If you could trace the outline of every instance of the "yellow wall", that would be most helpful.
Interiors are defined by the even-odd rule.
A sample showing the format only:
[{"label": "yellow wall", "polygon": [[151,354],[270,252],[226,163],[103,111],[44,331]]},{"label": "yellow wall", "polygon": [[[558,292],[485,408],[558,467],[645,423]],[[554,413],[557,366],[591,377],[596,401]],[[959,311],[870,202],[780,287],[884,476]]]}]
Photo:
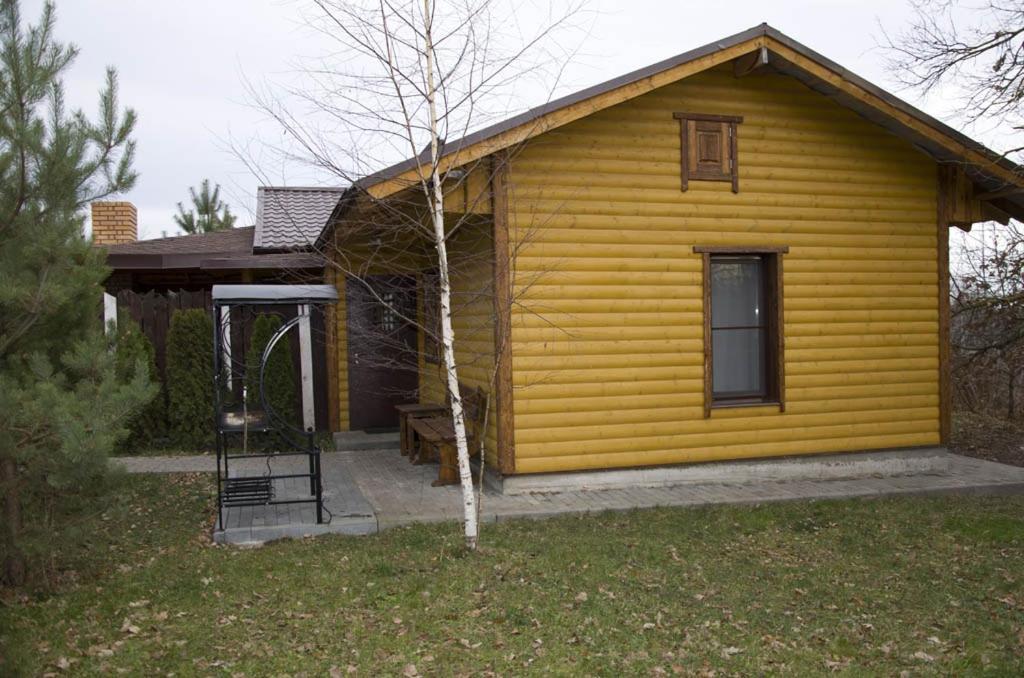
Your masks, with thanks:
[{"label": "yellow wall", "polygon": [[337,395],[338,419],[339,431],[349,431],[349,406],[347,350],[348,346],[346,289],[346,282],[345,275],[336,272],[333,280],[338,292],[338,301],[334,315],[336,326],[335,336],[336,346],[334,357],[336,362],[335,367]]},{"label": "yellow wall", "polygon": [[[482,387],[489,397],[489,407],[485,445],[489,464],[496,464],[497,434],[493,380],[494,374],[493,275],[493,245],[491,224],[489,220],[473,224],[465,224],[449,242],[449,261],[451,269],[453,329],[456,340],[456,360],[460,381],[470,386]],[[441,364],[425,362],[422,332],[420,338],[420,402],[445,402],[445,379]],[[420,324],[423,323],[422,294],[419,299]]]},{"label": "yellow wall", "polygon": [[[737,79],[724,67],[689,78],[535,138],[511,163],[510,222],[517,248],[512,326],[516,472],[522,473],[664,464],[706,460],[935,444],[939,441],[936,166],[911,146],[783,75],[759,74]],[[714,410],[709,420],[703,417],[701,257],[691,251],[695,245],[789,245],[784,261],[786,412],[774,407]],[[728,183],[691,181],[688,192],[680,192],[679,124],[671,115],[677,111],[745,116],[738,132],[740,192],[733,194]]]}]

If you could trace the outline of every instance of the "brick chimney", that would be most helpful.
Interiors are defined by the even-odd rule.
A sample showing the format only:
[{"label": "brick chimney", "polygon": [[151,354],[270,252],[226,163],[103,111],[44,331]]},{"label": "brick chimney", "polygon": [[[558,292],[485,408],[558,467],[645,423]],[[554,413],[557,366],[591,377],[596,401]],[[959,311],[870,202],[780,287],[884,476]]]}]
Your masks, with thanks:
[{"label": "brick chimney", "polygon": [[93,244],[100,246],[115,245],[137,241],[137,210],[133,203],[124,201],[98,201],[91,203],[91,220]]}]

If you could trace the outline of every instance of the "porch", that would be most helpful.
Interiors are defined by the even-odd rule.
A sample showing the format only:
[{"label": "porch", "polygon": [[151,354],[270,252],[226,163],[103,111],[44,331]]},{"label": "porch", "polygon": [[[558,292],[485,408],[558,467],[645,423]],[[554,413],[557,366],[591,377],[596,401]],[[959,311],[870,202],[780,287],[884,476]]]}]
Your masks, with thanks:
[{"label": "porch", "polygon": [[[646,479],[633,486],[607,489],[563,488],[557,491],[541,490],[511,494],[484,487],[481,518],[483,524],[506,520],[666,506],[690,506],[926,494],[1024,494],[1024,469],[952,454],[940,449],[930,449],[823,456],[733,463],[727,472],[736,482],[715,481],[708,464],[674,468],[701,469],[689,480],[674,474],[659,482],[655,468],[646,472]],[[217,543],[256,544],[280,538],[336,534],[366,535],[409,523],[457,520],[461,514],[461,489],[457,486],[431,487],[437,473],[436,465],[413,465],[398,453],[396,437],[386,436],[380,446],[323,453],[322,461],[326,523],[317,524],[312,504],[233,508],[226,510],[225,530],[213,533]],[[308,496],[308,486],[289,478],[275,488],[276,496]],[[271,460],[273,474],[298,470],[304,459],[282,458]],[[733,474],[737,466],[774,478],[786,480],[758,480]],[[878,468],[903,469],[891,475],[878,475]],[[267,467],[261,459],[260,468],[245,469],[251,474]]]}]

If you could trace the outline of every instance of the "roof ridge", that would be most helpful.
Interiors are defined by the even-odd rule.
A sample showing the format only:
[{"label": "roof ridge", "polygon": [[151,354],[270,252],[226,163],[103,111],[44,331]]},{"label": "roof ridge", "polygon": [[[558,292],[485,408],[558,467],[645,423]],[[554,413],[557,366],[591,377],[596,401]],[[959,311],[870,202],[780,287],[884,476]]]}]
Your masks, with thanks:
[{"label": "roof ridge", "polygon": [[139,239],[131,242],[121,244],[155,243],[193,237],[198,237],[242,231],[242,230],[255,228],[254,224],[246,226],[232,227],[228,229],[221,229],[213,231],[194,233],[184,233],[154,238]]},{"label": "roof ridge", "polygon": [[346,190],[348,186],[263,186],[259,186],[257,191],[304,191],[309,192],[313,191],[336,192],[342,192]]}]

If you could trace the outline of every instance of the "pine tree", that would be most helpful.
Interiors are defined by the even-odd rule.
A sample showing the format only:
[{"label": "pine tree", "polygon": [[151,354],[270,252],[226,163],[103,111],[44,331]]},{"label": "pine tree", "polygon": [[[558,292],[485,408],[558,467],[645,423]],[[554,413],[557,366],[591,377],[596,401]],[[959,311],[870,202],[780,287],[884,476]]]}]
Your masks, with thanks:
[{"label": "pine tree", "polygon": [[88,202],[131,189],[137,176],[132,169],[134,112],[118,110],[116,72],[108,70],[96,122],[65,107],[61,77],[77,55],[77,49],[54,40],[55,15],[52,3],[45,3],[38,25],[23,25],[17,0],[0,0],[0,414],[0,494],[3,498],[2,536],[4,577],[11,584],[23,583],[28,567],[22,542],[26,521],[40,521],[39,512],[25,506],[50,506],[100,480],[107,470],[106,456],[126,434],[126,421],[156,394],[142,361],[119,377],[112,348],[104,337],[99,317],[101,285],[107,274],[103,252],[94,250],[84,235],[84,209]]},{"label": "pine tree", "polygon": [[193,209],[186,211],[182,203],[177,203],[179,213],[173,217],[177,225],[189,234],[204,233],[233,228],[236,220],[230,209],[219,197],[220,187],[218,183],[211,191],[209,179],[204,179],[201,183],[198,193],[193,186],[189,188]]}]

